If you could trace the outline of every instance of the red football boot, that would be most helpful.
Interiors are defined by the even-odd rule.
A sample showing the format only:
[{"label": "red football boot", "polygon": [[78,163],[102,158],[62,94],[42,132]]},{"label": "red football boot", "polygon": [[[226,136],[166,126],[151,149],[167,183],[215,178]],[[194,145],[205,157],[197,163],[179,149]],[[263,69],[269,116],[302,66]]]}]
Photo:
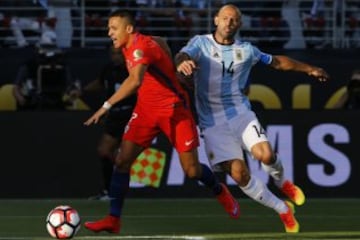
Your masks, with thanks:
[{"label": "red football boot", "polygon": [[96,232],[106,231],[110,233],[118,233],[120,232],[121,222],[120,218],[109,215],[104,218],[97,221],[91,222],[85,222],[84,226],[91,231]]},{"label": "red football boot", "polygon": [[222,189],[221,193],[218,195],[217,196],[218,201],[222,204],[225,210],[230,216],[230,217],[235,219],[239,218],[240,214],[240,209],[239,204],[234,198],[228,189],[225,185],[221,183]]},{"label": "red football boot", "polygon": [[281,191],[294,203],[299,206],[304,204],[305,200],[305,196],[302,190],[297,186],[291,182],[289,181],[285,181],[281,188]]},{"label": "red football boot", "polygon": [[298,233],[300,228],[300,226],[294,215],[294,208],[291,202],[285,201],[286,206],[287,204],[288,210],[286,213],[280,214],[280,218],[284,225],[286,233]]}]

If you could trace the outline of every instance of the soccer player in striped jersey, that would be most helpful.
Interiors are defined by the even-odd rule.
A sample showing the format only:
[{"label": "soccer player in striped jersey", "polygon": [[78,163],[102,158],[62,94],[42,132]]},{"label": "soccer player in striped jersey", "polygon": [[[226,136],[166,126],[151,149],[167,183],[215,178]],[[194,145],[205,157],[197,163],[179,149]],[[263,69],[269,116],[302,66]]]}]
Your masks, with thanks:
[{"label": "soccer player in striped jersey", "polygon": [[220,8],[214,19],[216,29],[213,34],[198,35],[193,37],[186,46],[182,48],[175,58],[177,71],[188,77],[193,77],[195,88],[195,101],[199,124],[205,143],[205,149],[210,163],[214,169],[221,169],[231,176],[243,192],[256,201],[275,210],[279,214],[287,232],[298,232],[300,227],[293,214],[291,203],[281,200],[270,191],[264,183],[250,173],[244,160],[243,150],[249,151],[254,157],[260,161],[265,171],[273,177],[275,183],[290,200],[299,206],[305,202],[305,197],[301,189],[290,180],[285,178],[282,163],[278,156],[273,152],[265,133],[255,114],[252,110],[247,95],[243,93],[248,84],[249,75],[253,65],[260,62],[279,70],[291,70],[305,73],[322,81],[326,81],[329,77],[323,69],[300,62],[285,56],[266,54],[250,43],[241,41],[235,37],[241,25],[241,12],[235,5],[227,4]]}]

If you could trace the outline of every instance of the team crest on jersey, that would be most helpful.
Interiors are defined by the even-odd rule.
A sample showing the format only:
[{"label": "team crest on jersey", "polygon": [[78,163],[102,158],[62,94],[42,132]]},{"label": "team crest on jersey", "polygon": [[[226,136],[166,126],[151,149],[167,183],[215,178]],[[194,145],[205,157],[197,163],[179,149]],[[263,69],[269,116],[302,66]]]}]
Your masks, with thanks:
[{"label": "team crest on jersey", "polygon": [[133,56],[135,61],[137,61],[141,59],[142,59],[143,55],[144,55],[142,50],[138,49],[136,49],[135,51],[134,49]]},{"label": "team crest on jersey", "polygon": [[241,49],[236,49],[235,52],[235,56],[237,60],[242,60],[243,56],[242,58],[242,53]]}]

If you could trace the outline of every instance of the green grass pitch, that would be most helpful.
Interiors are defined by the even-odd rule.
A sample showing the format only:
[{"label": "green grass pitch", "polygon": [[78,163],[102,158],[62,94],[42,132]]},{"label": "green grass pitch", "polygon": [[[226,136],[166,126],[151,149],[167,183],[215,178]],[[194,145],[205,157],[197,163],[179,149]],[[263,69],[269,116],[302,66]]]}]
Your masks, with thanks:
[{"label": "green grass pitch", "polygon": [[[105,239],[190,239],[198,240],[225,239],[354,239],[360,239],[360,199],[308,199],[304,205],[296,208],[296,215],[301,227],[301,232],[297,234],[286,234],[278,216],[274,211],[248,199],[239,199],[241,210],[241,215],[239,219],[235,220],[229,218],[215,199],[141,199],[127,198],[122,218],[123,222],[121,234],[117,235],[105,233],[95,234],[88,231],[82,226],[75,239],[81,240],[90,239],[100,240]],[[103,217],[108,211],[108,202],[71,199],[61,200],[0,200],[0,240],[38,240],[51,239],[46,231],[45,224],[45,219],[49,211],[57,205],[70,205],[78,210],[83,222]]]}]

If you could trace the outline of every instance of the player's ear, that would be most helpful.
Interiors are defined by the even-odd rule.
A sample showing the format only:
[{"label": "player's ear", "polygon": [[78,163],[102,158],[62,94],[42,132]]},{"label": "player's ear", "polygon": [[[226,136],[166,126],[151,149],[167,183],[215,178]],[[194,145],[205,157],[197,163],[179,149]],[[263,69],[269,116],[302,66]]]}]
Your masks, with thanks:
[{"label": "player's ear", "polygon": [[218,26],[218,22],[219,20],[218,16],[215,16],[214,21],[215,26]]},{"label": "player's ear", "polygon": [[134,31],[134,26],[132,25],[127,25],[126,28],[126,32],[130,34],[131,33]]}]

